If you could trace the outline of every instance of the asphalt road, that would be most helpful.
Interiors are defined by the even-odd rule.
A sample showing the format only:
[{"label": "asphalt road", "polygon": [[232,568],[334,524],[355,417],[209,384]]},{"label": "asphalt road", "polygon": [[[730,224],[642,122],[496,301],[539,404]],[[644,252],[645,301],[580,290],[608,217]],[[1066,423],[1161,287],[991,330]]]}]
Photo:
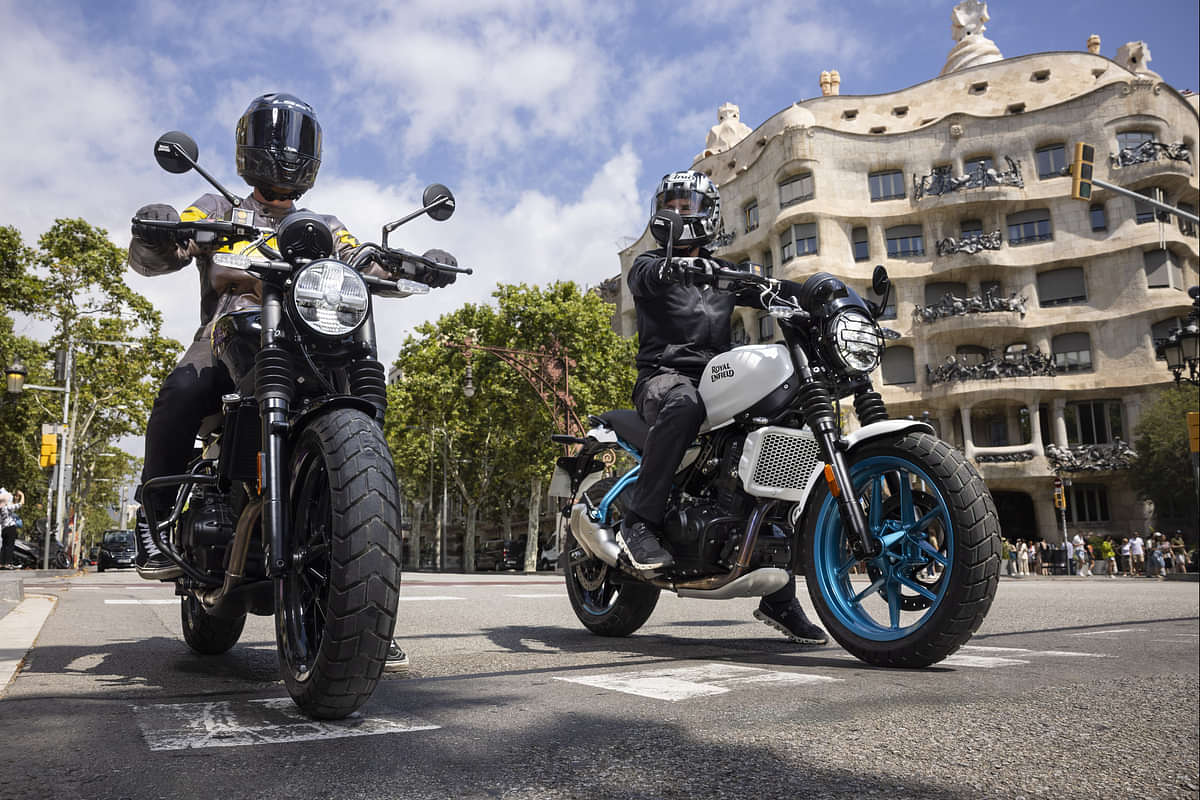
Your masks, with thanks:
[{"label": "asphalt road", "polygon": [[755,600],[695,601],[664,595],[646,627],[628,639],[601,639],[576,623],[560,579],[551,574],[478,576],[411,574],[402,590],[402,642],[413,658],[409,675],[385,680],[356,720],[319,726],[296,716],[278,679],[271,619],[252,617],[238,646],[222,657],[192,655],[180,637],[178,604],[168,587],[142,582],[130,572],[26,583],[26,594],[58,598],[21,670],[0,697],[0,798],[730,798],[1200,798],[1200,584],[1126,579],[1003,579],[992,612],[968,647],[937,667],[916,671],[870,669],[837,646],[800,649],[751,617]]}]

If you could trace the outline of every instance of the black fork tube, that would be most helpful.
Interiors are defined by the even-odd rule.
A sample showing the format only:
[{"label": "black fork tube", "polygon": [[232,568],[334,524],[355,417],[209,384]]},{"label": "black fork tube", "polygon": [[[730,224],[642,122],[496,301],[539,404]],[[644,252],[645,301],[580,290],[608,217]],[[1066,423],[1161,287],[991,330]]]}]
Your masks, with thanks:
[{"label": "black fork tube", "polygon": [[800,394],[804,401],[804,415],[821,449],[822,456],[832,472],[833,484],[829,487],[834,494],[841,518],[851,535],[851,541],[856,552],[861,557],[875,555],[878,549],[870,533],[866,517],[856,498],[843,451],[838,445],[838,427],[830,396],[813,375],[806,352],[799,342],[789,340],[788,345],[801,387]]},{"label": "black fork tube", "polygon": [[294,395],[290,355],[279,344],[280,327],[282,323],[282,290],[278,287],[264,281],[263,290],[261,348],[256,358],[256,394],[260,407],[263,446],[261,470],[262,520],[264,539],[269,545],[268,577],[277,577],[285,573],[289,562],[288,541],[287,488],[284,484],[288,412]]}]

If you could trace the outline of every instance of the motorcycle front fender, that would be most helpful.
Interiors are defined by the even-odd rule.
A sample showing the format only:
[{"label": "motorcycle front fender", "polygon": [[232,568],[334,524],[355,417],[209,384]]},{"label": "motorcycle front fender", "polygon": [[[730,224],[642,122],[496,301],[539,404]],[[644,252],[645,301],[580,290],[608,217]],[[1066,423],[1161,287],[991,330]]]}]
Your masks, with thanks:
[{"label": "motorcycle front fender", "polygon": [[927,423],[915,420],[899,419],[890,419],[875,422],[865,426],[845,436],[846,453],[852,453],[859,445],[881,438],[891,438],[901,436],[910,432],[921,432],[936,435],[936,431]]}]

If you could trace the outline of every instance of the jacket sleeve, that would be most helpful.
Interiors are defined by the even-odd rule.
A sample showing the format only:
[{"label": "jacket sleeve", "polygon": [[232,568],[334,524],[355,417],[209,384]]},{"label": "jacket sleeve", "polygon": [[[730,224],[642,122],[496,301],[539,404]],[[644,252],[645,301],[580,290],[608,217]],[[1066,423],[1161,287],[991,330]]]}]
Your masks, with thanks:
[{"label": "jacket sleeve", "polygon": [[[135,237],[131,241],[128,253],[128,263],[136,273],[146,276],[156,276],[177,271],[188,265],[199,251],[193,242],[188,242],[187,246],[157,248]],[[180,213],[180,222],[186,222],[212,218],[217,215],[219,201],[217,195],[205,194]]]},{"label": "jacket sleeve", "polygon": [[359,242],[349,231],[343,222],[335,216],[328,216],[327,220],[334,239],[334,250],[336,255],[340,257],[345,257],[354,247],[358,246]]},{"label": "jacket sleeve", "polygon": [[662,276],[661,269],[665,260],[661,250],[647,252],[637,256],[627,278],[627,284],[634,297],[653,297],[661,294],[672,285],[671,281]]}]

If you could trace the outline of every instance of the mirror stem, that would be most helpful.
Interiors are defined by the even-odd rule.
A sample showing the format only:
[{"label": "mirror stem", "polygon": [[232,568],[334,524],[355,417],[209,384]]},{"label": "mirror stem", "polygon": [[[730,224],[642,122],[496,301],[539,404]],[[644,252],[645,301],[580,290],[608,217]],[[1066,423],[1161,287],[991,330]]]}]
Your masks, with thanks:
[{"label": "mirror stem", "polygon": [[447,198],[443,196],[437,199],[432,203],[397,220],[384,225],[382,231],[382,248],[386,250],[388,247],[387,240],[390,233],[402,225],[442,205],[446,202]]},{"label": "mirror stem", "polygon": [[235,208],[241,205],[242,199],[235,196],[221,185],[194,160],[190,157],[178,143],[172,141],[171,146],[174,154],[183,159],[225,197]]}]

